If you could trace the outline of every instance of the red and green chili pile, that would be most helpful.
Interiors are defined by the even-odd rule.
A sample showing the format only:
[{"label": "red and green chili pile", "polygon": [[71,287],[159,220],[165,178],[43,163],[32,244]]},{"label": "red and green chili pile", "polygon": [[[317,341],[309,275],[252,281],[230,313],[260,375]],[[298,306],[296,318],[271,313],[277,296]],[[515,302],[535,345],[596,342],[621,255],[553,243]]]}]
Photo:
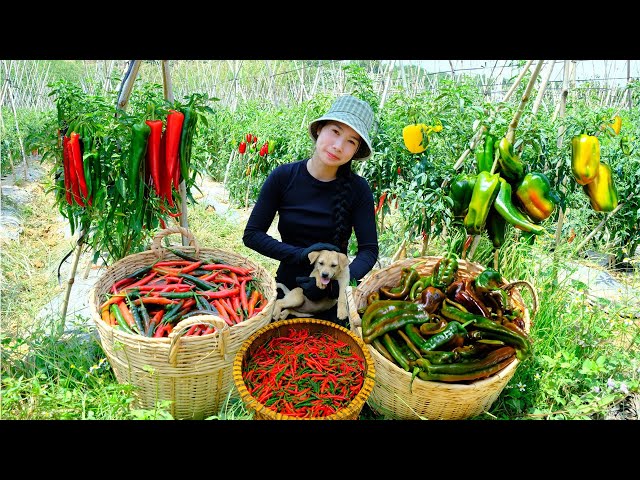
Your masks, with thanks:
[{"label": "red and green chili pile", "polygon": [[291,328],[286,336],[272,337],[259,346],[248,360],[243,371],[243,379],[249,393],[265,406],[278,413],[301,418],[330,416],[346,406],[357,396],[364,383],[365,367],[364,358],[347,343],[337,339],[327,333]]}]

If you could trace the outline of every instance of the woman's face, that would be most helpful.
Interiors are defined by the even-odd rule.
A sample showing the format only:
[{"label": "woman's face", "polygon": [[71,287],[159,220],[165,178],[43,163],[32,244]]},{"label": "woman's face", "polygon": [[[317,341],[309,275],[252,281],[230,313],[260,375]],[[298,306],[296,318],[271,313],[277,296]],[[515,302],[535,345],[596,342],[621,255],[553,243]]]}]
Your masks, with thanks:
[{"label": "woman's face", "polygon": [[324,164],[331,167],[338,167],[348,162],[355,154],[360,146],[361,138],[355,130],[346,124],[336,121],[329,121],[319,129],[318,136],[316,143],[315,155]]}]

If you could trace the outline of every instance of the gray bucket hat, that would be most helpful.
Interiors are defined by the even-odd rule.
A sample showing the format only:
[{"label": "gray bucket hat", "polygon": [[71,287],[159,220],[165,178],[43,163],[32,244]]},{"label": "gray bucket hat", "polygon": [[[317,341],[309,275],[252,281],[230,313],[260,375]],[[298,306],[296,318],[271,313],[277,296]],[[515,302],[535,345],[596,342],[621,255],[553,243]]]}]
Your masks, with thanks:
[{"label": "gray bucket hat", "polygon": [[372,152],[371,140],[369,134],[373,121],[373,113],[372,109],[368,103],[350,95],[346,95],[336,99],[327,113],[323,116],[313,121],[309,125],[309,133],[315,143],[318,137],[317,128],[319,122],[334,120],[346,124],[352,128],[359,134],[363,141],[354,155],[352,160],[366,160],[371,156]]}]

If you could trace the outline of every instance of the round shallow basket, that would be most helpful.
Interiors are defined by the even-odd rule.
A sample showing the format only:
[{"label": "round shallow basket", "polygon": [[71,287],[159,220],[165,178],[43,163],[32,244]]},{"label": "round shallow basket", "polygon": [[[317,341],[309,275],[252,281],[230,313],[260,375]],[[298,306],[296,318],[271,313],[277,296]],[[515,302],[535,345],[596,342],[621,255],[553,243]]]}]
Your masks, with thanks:
[{"label": "round shallow basket", "polygon": [[[238,254],[214,248],[200,248],[190,231],[182,227],[174,227],[159,231],[154,239],[151,250],[127,256],[111,265],[99,279],[89,294],[91,314],[98,331],[102,347],[119,383],[135,385],[133,407],[145,409],[158,408],[158,402],[171,401],[168,410],[175,419],[201,419],[217,414],[228,399],[238,395],[233,386],[233,362],[236,353],[245,340],[262,327],[270,322],[276,297],[275,279],[265,268]],[[264,309],[252,317],[230,327],[223,319],[215,315],[201,315],[193,316],[178,323],[167,338],[149,338],[141,335],[128,333],[107,324],[102,320],[98,307],[106,299],[105,295],[116,281],[160,259],[179,260],[177,256],[160,246],[160,240],[171,233],[180,233],[190,239],[189,246],[175,246],[171,249],[198,258],[211,259],[234,266],[250,268],[260,290],[268,301]],[[191,326],[199,323],[212,324],[216,329],[214,333],[200,336],[183,336]]]},{"label": "round shallow basket", "polygon": [[[278,321],[263,327],[246,340],[236,355],[233,368],[234,383],[247,410],[257,420],[357,420],[359,415],[373,388],[375,381],[375,370],[374,361],[363,341],[352,332],[345,328],[329,321],[311,318],[297,318]],[[350,403],[333,414],[325,416],[302,418],[276,412],[258,401],[248,390],[244,382],[243,373],[249,360],[259,347],[272,338],[287,335],[291,328],[307,330],[311,333],[323,332],[328,334],[336,339],[347,343],[354,353],[364,358],[365,369],[363,386],[358,393]]]},{"label": "round shallow basket", "polygon": [[[432,381],[424,381],[416,376],[411,384],[411,374],[384,357],[371,345],[367,345],[376,365],[376,382],[368,401],[371,408],[386,417],[394,419],[440,419],[464,419],[478,415],[488,410],[512,377],[519,363],[518,358],[492,376],[466,384],[462,384]],[[383,286],[394,286],[399,283],[403,267],[414,266],[422,276],[431,274],[440,257],[421,257],[398,261],[370,275],[356,288],[347,288],[347,298],[351,330],[362,339],[361,320],[358,310],[366,305],[368,295]],[[481,265],[460,259],[459,264],[459,273],[463,275],[475,276],[485,268]],[[530,329],[529,311],[525,308],[524,318],[526,332]],[[514,289],[511,293],[512,297],[524,305],[520,292]]]}]

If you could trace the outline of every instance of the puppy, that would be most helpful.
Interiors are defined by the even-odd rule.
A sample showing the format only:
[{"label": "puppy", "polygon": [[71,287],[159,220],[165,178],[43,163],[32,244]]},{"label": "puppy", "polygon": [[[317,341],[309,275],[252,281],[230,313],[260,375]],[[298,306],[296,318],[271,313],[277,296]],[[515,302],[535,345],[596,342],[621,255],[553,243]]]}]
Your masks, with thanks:
[{"label": "puppy", "polygon": [[290,314],[302,317],[312,317],[314,313],[327,310],[337,304],[337,317],[341,320],[346,319],[348,315],[346,301],[346,290],[350,279],[348,258],[345,254],[329,250],[312,251],[308,255],[310,262],[314,267],[310,275],[316,279],[316,286],[321,289],[325,289],[333,279],[337,279],[339,286],[339,295],[337,299],[326,297],[318,301],[312,301],[305,297],[303,289],[299,287],[290,290],[284,285],[278,282],[277,286],[286,294],[283,298],[276,301],[274,307],[273,320],[283,320]]}]

